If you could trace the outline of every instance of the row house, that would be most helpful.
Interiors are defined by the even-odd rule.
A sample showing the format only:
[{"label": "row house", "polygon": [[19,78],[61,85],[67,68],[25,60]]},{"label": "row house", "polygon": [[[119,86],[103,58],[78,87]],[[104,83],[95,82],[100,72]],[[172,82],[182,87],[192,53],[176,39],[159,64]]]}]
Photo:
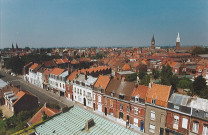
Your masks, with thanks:
[{"label": "row house", "polygon": [[152,135],[154,134],[158,134],[163,135],[164,133],[165,126],[166,120],[166,108],[168,104],[168,100],[171,92],[171,86],[162,85],[156,84],[151,84],[150,82],[149,86],[150,88],[148,92],[146,97],[146,101],[145,124],[145,133]]},{"label": "row house", "polygon": [[208,65],[197,65],[196,70],[196,71],[195,77],[202,75],[206,80],[206,81],[208,85]]},{"label": "row house", "polygon": [[103,112],[103,108],[102,110],[104,103],[104,101],[103,96],[108,85],[111,79],[109,76],[98,75],[100,76],[98,78],[94,85],[93,94],[93,107],[94,111],[97,111],[101,113]]},{"label": "row house", "polygon": [[197,134],[203,135],[207,135],[208,133],[208,100],[206,99],[199,98],[193,97],[189,103],[188,106],[192,108],[191,112],[190,129],[189,135],[190,134],[191,135],[199,135]]},{"label": "row house", "polygon": [[34,71],[37,67],[38,69],[38,65],[39,64],[35,63],[31,66],[30,67],[28,72],[29,73],[25,75],[24,79],[32,84],[36,84],[36,73]]},{"label": "row house", "polygon": [[93,86],[97,79],[98,78],[93,77],[89,75],[87,75],[79,74],[73,81],[73,99],[74,101],[83,105],[92,110],[93,110],[93,102],[92,100]]},{"label": "row house", "polygon": [[42,74],[42,76],[43,88],[48,89],[49,89],[49,82],[48,81],[50,73],[54,70],[53,69],[47,68],[46,69]]},{"label": "row house", "polygon": [[68,76],[68,71],[66,71],[63,69],[58,68],[54,68],[50,74],[49,81],[49,88],[57,92],[59,92],[60,96],[64,96],[65,95],[66,87],[65,89],[66,81],[66,80]]},{"label": "row house", "polygon": [[175,135],[173,134],[182,135],[187,135],[189,134],[190,124],[189,125],[191,118],[191,107],[188,106],[188,104],[190,101],[191,97],[189,96],[179,94],[173,93],[175,94],[172,94],[168,102],[167,112],[166,123],[166,128],[165,130],[167,135]]},{"label": "row house", "polygon": [[131,116],[130,101],[131,95],[133,91],[136,87],[135,83],[131,82],[125,82],[122,80],[112,79],[109,84],[107,88],[106,87],[106,92],[104,96],[104,100],[103,111],[105,115],[106,116],[115,120],[123,124],[133,124],[133,119]]},{"label": "row house", "polygon": [[73,101],[73,81],[77,76],[79,73],[80,72],[75,71],[73,72],[67,77],[66,82],[66,98],[71,101]]},{"label": "row house", "polygon": [[36,73],[37,78],[36,82],[36,86],[43,88],[43,72],[47,69],[44,67],[40,67],[37,71],[37,75]]},{"label": "row house", "polygon": [[146,95],[149,89],[149,87],[144,85],[138,85],[137,89],[134,89],[132,94],[131,97],[130,107],[131,109],[131,121],[132,119],[131,123],[132,125],[131,127],[139,131],[144,132],[145,115],[145,103]]},{"label": "row house", "polygon": [[25,91],[21,91],[16,94],[16,95],[12,92],[5,92],[4,94],[5,104],[8,108],[10,110],[15,113],[17,113],[21,111],[28,110],[32,110],[38,107],[38,98],[31,94]]}]

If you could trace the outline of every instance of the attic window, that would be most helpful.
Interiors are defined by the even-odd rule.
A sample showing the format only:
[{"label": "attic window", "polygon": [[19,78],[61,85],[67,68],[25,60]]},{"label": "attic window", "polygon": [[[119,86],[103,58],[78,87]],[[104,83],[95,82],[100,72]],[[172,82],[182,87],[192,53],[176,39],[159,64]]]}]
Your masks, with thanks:
[{"label": "attic window", "polygon": [[152,104],[156,104],[156,99],[152,99]]},{"label": "attic window", "polygon": [[112,98],[114,95],[114,93],[112,91],[111,94]]},{"label": "attic window", "polygon": [[139,102],[139,96],[138,94],[135,98],[135,102]]},{"label": "attic window", "polygon": [[119,95],[119,99],[124,99],[124,95]]},{"label": "attic window", "polygon": [[179,106],[178,105],[174,105],[174,109],[175,109],[179,110]]},{"label": "attic window", "polygon": [[135,102],[135,97],[132,96],[131,99],[131,101]]},{"label": "attic window", "polygon": [[207,112],[205,116],[206,116],[207,119],[208,117],[208,113]]}]

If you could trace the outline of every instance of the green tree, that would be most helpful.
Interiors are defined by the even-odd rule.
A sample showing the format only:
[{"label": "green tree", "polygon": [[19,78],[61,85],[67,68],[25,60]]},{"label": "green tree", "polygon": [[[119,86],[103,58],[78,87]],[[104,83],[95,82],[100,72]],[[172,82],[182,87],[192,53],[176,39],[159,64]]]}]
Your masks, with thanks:
[{"label": "green tree", "polygon": [[128,75],[125,80],[128,81],[133,82],[131,81],[136,81],[137,77],[137,73],[133,73],[133,74]]},{"label": "green tree", "polygon": [[148,86],[150,82],[150,75],[145,75],[142,79],[140,83],[141,85],[145,85]]},{"label": "green tree", "polygon": [[160,74],[160,72],[158,70],[154,69],[153,69],[152,73],[153,77],[155,80],[159,78]]},{"label": "green tree", "polygon": [[138,75],[140,80],[141,80],[148,74],[146,72],[142,71],[140,71]]},{"label": "green tree", "polygon": [[171,85],[171,82],[170,82],[172,75],[173,77],[172,69],[168,64],[167,66],[163,66],[162,69],[160,76],[161,76],[161,83],[165,85]]},{"label": "green tree", "polygon": [[41,119],[44,121],[45,120],[49,117],[44,113]]},{"label": "green tree", "polygon": [[203,92],[200,91],[203,91],[207,89],[206,82],[206,80],[202,77],[204,76],[199,75],[201,76],[196,77],[193,83],[193,92],[198,95],[201,95],[199,94]]},{"label": "green tree", "polygon": [[170,79],[170,84],[172,85],[172,89],[175,90],[177,90],[177,86],[178,82],[179,79],[178,79],[177,75],[173,75]]},{"label": "green tree", "polygon": [[203,47],[195,47],[192,52],[192,55],[195,55],[207,53],[206,51],[208,51]]},{"label": "green tree", "polygon": [[187,78],[181,78],[179,81],[177,86],[180,88],[185,89],[190,89],[192,84],[192,81]]}]

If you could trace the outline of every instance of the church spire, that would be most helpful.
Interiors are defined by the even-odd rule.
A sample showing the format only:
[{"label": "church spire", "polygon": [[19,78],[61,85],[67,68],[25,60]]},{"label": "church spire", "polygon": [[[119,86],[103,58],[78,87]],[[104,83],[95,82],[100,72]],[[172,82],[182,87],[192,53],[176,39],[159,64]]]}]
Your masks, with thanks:
[{"label": "church spire", "polygon": [[155,42],[154,35],[153,33],[152,42]]},{"label": "church spire", "polygon": [[180,36],[178,31],[178,35],[176,39],[176,42],[180,42]]},{"label": "church spire", "polygon": [[151,41],[151,49],[155,49],[155,44],[154,33]]}]

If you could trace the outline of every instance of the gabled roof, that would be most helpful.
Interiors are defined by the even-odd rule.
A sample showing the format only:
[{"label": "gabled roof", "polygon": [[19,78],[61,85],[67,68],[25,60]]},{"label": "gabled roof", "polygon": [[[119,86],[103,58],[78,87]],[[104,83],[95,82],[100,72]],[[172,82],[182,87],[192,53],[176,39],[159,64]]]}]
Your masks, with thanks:
[{"label": "gabled roof", "polygon": [[56,59],[56,63],[59,64],[69,63],[68,59]]},{"label": "gabled roof", "polygon": [[146,98],[148,103],[152,103],[152,99],[156,99],[156,105],[163,106],[163,107],[167,107],[168,100],[170,95],[171,90],[171,86],[156,84],[153,83],[149,91],[148,90],[147,98]]},{"label": "gabled roof", "polygon": [[39,65],[36,63],[35,63],[29,68],[33,70]]},{"label": "gabled roof", "polygon": [[17,103],[21,98],[27,94],[28,95],[32,95],[33,97],[33,95],[25,91],[22,91],[18,92],[15,96],[19,98],[13,103],[13,105]]},{"label": "gabled roof", "polygon": [[52,72],[53,69],[51,69],[47,68],[43,73],[43,74],[48,75]]},{"label": "gabled roof", "polygon": [[110,77],[108,76],[99,75],[99,76],[95,84],[94,83],[94,87],[100,88],[98,87],[100,87],[105,90],[110,80]]},{"label": "gabled roof", "polygon": [[124,100],[130,101],[130,98],[134,89],[135,89],[135,83],[131,82],[124,82],[120,80],[114,79],[112,79],[106,89],[106,93],[107,95],[111,95],[111,93],[114,93],[114,97],[120,98],[119,97],[119,95],[124,95]]},{"label": "gabled roof", "polygon": [[130,68],[129,64],[126,63],[122,68],[122,70],[126,71],[130,70]]},{"label": "gabled roof", "polygon": [[46,107],[46,105],[45,105],[28,121],[28,123],[30,126],[38,122],[40,122],[44,113],[49,117],[53,116],[54,115],[59,112],[59,110],[52,108]]},{"label": "gabled roof", "polygon": [[79,74],[77,73],[79,72],[75,71],[73,72],[68,76],[67,80],[72,81],[76,78],[76,74]]},{"label": "gabled roof", "polygon": [[46,61],[42,62],[45,66],[46,67],[56,67],[57,65],[55,61],[53,60],[48,60],[50,61]]},{"label": "gabled roof", "polygon": [[59,75],[64,72],[64,69],[56,68],[54,68],[52,72],[49,74],[58,75]]},{"label": "gabled roof", "polygon": [[149,89],[149,87],[144,85],[138,85],[137,89],[134,89],[133,93],[132,94],[133,98],[134,97],[138,95],[139,95],[139,98],[145,99],[148,91]]}]

